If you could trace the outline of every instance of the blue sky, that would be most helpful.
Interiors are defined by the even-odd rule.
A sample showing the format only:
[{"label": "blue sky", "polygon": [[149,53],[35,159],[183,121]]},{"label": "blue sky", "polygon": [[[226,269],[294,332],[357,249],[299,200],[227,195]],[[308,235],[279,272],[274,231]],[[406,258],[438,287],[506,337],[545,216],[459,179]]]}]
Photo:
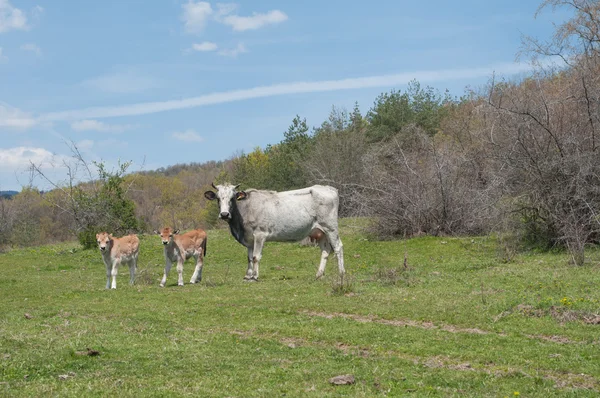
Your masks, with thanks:
[{"label": "blue sky", "polygon": [[[131,171],[156,168],[174,164],[226,159],[239,152],[279,142],[296,114],[306,118],[310,126],[316,126],[326,119],[333,105],[350,109],[357,100],[364,115],[379,93],[402,88],[412,79],[459,96],[466,87],[478,87],[486,83],[493,72],[508,78],[524,74],[528,65],[514,63],[522,34],[548,39],[553,31],[552,22],[563,22],[569,15],[549,10],[534,18],[538,1],[431,0],[424,2],[398,0],[365,2],[338,0],[205,2],[188,0],[105,0],[100,2],[64,0],[0,0],[0,190],[17,189],[30,182],[25,171],[30,161],[40,164],[56,181],[66,178],[62,164],[71,154],[65,142],[74,141],[87,160],[102,160],[112,167],[120,160],[134,162]],[[45,188],[43,181],[33,184]]]}]

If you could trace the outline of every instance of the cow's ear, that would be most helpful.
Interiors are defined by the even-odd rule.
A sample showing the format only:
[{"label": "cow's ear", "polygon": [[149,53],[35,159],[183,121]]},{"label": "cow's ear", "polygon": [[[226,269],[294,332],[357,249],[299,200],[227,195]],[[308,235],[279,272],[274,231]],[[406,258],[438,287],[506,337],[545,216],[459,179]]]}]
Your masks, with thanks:
[{"label": "cow's ear", "polygon": [[159,234],[161,233],[156,230],[154,230],[153,233],[159,235],[161,235]]},{"label": "cow's ear", "polygon": [[204,194],[205,198],[209,200],[213,200],[216,199],[216,194],[212,191],[206,191]]},{"label": "cow's ear", "polygon": [[236,200],[243,200],[247,198],[247,193],[243,191],[241,191],[236,193]]},{"label": "cow's ear", "polygon": [[173,234],[178,234],[180,231],[181,230],[177,229],[173,231]]}]

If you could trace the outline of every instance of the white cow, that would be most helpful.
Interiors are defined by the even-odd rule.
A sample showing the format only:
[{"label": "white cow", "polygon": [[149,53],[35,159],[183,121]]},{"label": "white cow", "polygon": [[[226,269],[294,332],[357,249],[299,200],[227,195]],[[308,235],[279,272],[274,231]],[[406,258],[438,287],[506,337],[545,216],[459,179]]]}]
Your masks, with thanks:
[{"label": "white cow", "polygon": [[219,217],[228,223],[233,237],[248,249],[248,266],[245,280],[257,280],[259,276],[259,267],[263,246],[266,241],[298,241],[309,235],[316,228],[324,232],[325,238],[318,239],[322,254],[316,277],[319,278],[324,275],[327,258],[332,250],[337,254],[339,273],[344,275],[343,246],[338,234],[338,210],[339,200],[337,191],[334,187],[317,185],[297,190],[280,192],[250,189],[243,191],[237,191],[238,185],[225,184],[214,186],[216,192],[210,191],[205,192],[205,197],[209,200],[218,200],[220,209]]},{"label": "white cow", "polygon": [[[116,289],[116,277],[118,273],[118,268],[121,263],[126,263],[129,265],[130,277],[130,284],[134,283],[137,264],[137,260],[139,252],[139,238],[135,235],[130,235],[119,238],[116,238],[106,232],[102,232],[96,235],[96,239],[106,267],[106,272],[107,278],[106,289]],[[112,285],[111,283],[112,276]]]},{"label": "white cow", "polygon": [[207,236],[206,232],[201,229],[196,229],[178,236],[179,230],[174,230],[169,227],[165,227],[160,232],[153,231],[160,236],[164,247],[164,253],[166,264],[164,274],[160,286],[164,287],[173,262],[177,263],[178,279],[178,285],[183,287],[183,267],[186,260],[193,257],[196,262],[195,270],[190,281],[193,284],[201,281],[202,277],[203,259],[206,254],[206,248]]}]

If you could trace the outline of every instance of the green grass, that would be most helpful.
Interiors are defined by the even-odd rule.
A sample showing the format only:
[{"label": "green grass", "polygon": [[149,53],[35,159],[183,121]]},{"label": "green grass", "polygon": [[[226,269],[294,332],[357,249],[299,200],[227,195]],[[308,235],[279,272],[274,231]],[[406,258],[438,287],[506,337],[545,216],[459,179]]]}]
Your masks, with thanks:
[{"label": "green grass", "polygon": [[[491,238],[421,238],[404,241],[375,242],[360,232],[353,220],[344,220],[342,231],[348,275],[341,286],[334,257],[330,259],[324,280],[314,281],[319,255],[318,248],[268,242],[264,250],[259,283],[244,282],[246,250],[231,238],[226,230],[209,231],[208,252],[201,284],[177,287],[177,273],[173,267],[165,289],[158,286],[164,265],[160,240],[154,236],[142,237],[139,267],[142,275],[137,285],[128,286],[128,267],[121,268],[116,291],[105,291],[105,268],[98,251],[81,251],[75,243],[14,250],[0,255],[0,396],[221,396],[225,397],[306,396],[475,396],[510,397],[597,396],[600,391],[600,290],[600,251],[589,252],[589,266],[571,267],[565,254],[522,254],[509,264],[502,262]],[[355,385],[331,386],[329,378],[353,373]],[[194,266],[186,262],[184,276],[187,284]],[[99,351],[98,356],[87,356],[87,348]]]}]

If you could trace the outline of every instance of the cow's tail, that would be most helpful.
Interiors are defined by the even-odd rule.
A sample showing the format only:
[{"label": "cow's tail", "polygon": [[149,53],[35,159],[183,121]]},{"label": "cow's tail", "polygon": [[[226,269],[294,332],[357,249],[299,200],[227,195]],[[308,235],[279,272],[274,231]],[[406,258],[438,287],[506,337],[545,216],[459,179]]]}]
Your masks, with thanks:
[{"label": "cow's tail", "polygon": [[203,257],[205,257],[207,253],[206,249],[207,247],[207,235],[203,240],[202,246],[203,252]]}]

